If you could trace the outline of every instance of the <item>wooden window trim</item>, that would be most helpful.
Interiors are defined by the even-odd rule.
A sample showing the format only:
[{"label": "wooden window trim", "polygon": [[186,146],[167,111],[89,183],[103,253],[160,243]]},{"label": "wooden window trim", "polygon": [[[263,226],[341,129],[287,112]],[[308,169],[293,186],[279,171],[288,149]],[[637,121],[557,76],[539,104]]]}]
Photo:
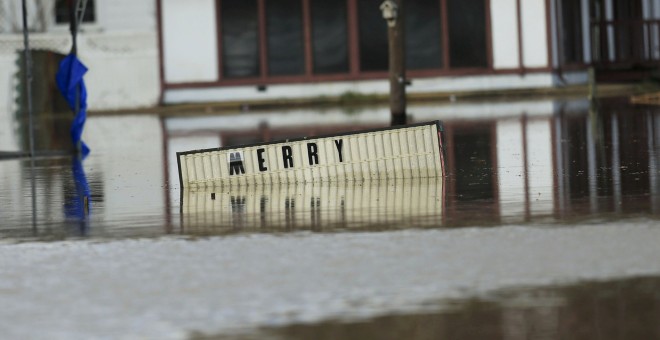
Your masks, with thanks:
[{"label": "wooden window trim", "polygon": [[[388,79],[387,72],[360,71],[359,30],[357,0],[346,0],[347,10],[348,50],[349,71],[335,74],[313,74],[312,20],[310,0],[301,0],[303,26],[305,71],[303,75],[285,76],[268,76],[268,69],[267,24],[265,0],[257,0],[259,64],[260,68],[259,76],[239,79],[228,79],[224,77],[223,66],[223,47],[221,13],[223,0],[215,0],[216,9],[217,57],[218,69],[217,80],[209,82],[194,82],[168,83],[163,80],[162,89],[173,89],[190,87],[194,88],[234,86],[306,83],[332,81],[352,81],[382,79]],[[490,11],[491,0],[483,0],[486,8],[486,21],[485,26],[487,67],[450,68],[450,63],[447,0],[438,0],[440,5],[441,33],[441,41],[443,58],[441,67],[436,69],[416,70],[411,70],[407,72],[409,76],[422,78],[446,76],[481,75],[512,73],[521,72],[521,69],[493,70],[492,52],[492,35]],[[528,72],[550,71],[550,67],[524,70]]]}]

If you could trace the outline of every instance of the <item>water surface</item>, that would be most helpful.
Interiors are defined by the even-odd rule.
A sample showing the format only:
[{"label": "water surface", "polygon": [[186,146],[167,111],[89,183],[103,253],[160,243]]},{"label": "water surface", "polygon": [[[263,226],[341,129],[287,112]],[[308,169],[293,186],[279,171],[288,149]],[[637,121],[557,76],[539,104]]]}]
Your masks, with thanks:
[{"label": "water surface", "polygon": [[[394,338],[657,338],[658,299],[660,208],[660,108],[630,105],[615,98],[593,105],[585,100],[543,100],[416,105],[409,108],[412,122],[444,121],[446,178],[210,188],[188,191],[179,187],[175,152],[388,126],[389,118],[386,107],[305,109],[212,116],[161,117],[156,114],[93,116],[88,119],[84,139],[93,151],[84,162],[61,154],[67,147],[66,117],[40,117],[36,136],[40,156],[35,160],[5,158],[0,161],[0,291],[0,325],[10,337],[38,337],[47,334],[64,338],[115,337],[184,337]],[[26,151],[25,123],[5,114],[0,122],[0,151]]]}]

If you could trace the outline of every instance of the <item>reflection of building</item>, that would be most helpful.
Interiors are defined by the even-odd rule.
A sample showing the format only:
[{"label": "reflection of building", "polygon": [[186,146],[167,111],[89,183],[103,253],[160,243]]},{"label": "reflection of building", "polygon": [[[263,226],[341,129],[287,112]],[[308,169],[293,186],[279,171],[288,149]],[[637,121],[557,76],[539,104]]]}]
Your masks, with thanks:
[{"label": "reflection of building", "polygon": [[[412,108],[416,122],[443,119],[445,128],[446,167],[447,173],[445,211],[442,222],[449,226],[482,224],[521,223],[528,221],[549,221],[569,215],[584,216],[606,212],[629,211],[656,213],[660,207],[656,197],[660,190],[660,183],[657,176],[658,158],[654,150],[660,142],[658,113],[647,109],[636,110],[626,107],[626,113],[621,113],[616,102],[609,102],[592,115],[587,101],[562,102],[537,101],[531,102],[419,106]],[[164,125],[169,167],[166,176],[171,183],[178,183],[175,151],[232,145],[234,136],[249,137],[245,142],[259,142],[278,137],[292,137],[388,125],[388,109],[382,108],[351,114],[332,111],[316,115],[316,125],[310,125],[300,118],[310,114],[302,109],[277,115],[259,114],[244,116],[240,122],[233,117],[168,118]],[[178,193],[174,193],[170,200],[175,208],[178,204]],[[335,123],[342,120],[351,122],[343,125]]]},{"label": "reflection of building", "polygon": [[[386,26],[379,10],[380,0],[208,0],[193,2],[178,0],[159,0],[162,76],[165,102],[206,101],[228,101],[340,95],[349,91],[364,93],[386,93],[388,62]],[[593,62],[602,70],[624,67],[656,66],[660,56],[657,19],[660,15],[660,0],[623,0],[417,0],[405,2],[406,37],[405,51],[409,78],[413,79],[408,91],[412,93],[550,87],[561,84],[586,82],[586,66]]]}]

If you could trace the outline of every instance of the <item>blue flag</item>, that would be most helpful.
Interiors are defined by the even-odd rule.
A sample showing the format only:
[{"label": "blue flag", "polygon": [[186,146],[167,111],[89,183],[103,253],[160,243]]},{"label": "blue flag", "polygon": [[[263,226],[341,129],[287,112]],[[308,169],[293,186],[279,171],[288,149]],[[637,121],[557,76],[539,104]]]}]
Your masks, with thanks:
[{"label": "blue flag", "polygon": [[69,54],[60,62],[58,71],[56,75],[56,81],[58,88],[66,100],[70,108],[75,111],[76,105],[76,89],[79,88],[79,111],[75,115],[70,131],[73,144],[77,146],[79,142],[81,146],[82,158],[84,158],[88,155],[90,150],[81,139],[82,134],[86,117],[87,101],[86,103],[87,95],[86,88],[84,83],[83,76],[87,72],[87,68],[82,63],[75,55]]}]

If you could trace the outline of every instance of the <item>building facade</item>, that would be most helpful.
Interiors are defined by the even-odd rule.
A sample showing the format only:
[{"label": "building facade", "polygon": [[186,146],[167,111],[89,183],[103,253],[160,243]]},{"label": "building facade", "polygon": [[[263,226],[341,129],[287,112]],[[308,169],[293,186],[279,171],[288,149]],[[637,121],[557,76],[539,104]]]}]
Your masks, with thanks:
[{"label": "building facade", "polygon": [[[85,77],[88,93],[88,103],[90,110],[111,110],[158,106],[160,94],[156,6],[155,1],[107,0],[88,0],[77,41],[79,57],[89,70]],[[21,104],[17,102],[21,89],[19,83],[20,56],[23,48],[21,0],[0,0],[0,104],[0,114],[18,111]],[[61,56],[69,53],[71,46],[68,12],[69,0],[26,0],[31,51],[50,52]],[[39,81],[39,69],[43,67],[57,68],[57,63],[53,65],[34,65],[35,81]],[[51,95],[57,95],[54,87]]]},{"label": "building facade", "polygon": [[[388,91],[387,27],[379,9],[381,0],[202,0],[194,1],[158,0],[159,30],[161,53],[163,101],[169,103],[196,101],[231,101],[329,96],[337,96],[347,92],[384,94]],[[656,66],[660,57],[658,42],[660,0],[406,0],[405,5],[405,53],[410,93],[458,92],[551,87],[587,82],[587,66],[593,63],[603,71],[640,66]]]},{"label": "building facade", "polygon": [[[78,40],[80,57],[90,70],[86,77],[91,110],[127,109],[183,102],[237,102],[341,96],[345,94],[386,94],[389,90],[388,82],[387,29],[379,8],[381,0],[154,0],[150,1],[108,0],[87,0],[88,5]],[[599,76],[623,79],[648,75],[660,59],[660,0],[405,0],[405,52],[409,94],[423,94],[544,88],[587,83],[587,66],[594,65]],[[66,54],[71,46],[68,24],[68,0],[27,0],[31,49]],[[23,47],[20,1],[0,0],[0,102],[15,103],[17,96],[18,56]]]}]

